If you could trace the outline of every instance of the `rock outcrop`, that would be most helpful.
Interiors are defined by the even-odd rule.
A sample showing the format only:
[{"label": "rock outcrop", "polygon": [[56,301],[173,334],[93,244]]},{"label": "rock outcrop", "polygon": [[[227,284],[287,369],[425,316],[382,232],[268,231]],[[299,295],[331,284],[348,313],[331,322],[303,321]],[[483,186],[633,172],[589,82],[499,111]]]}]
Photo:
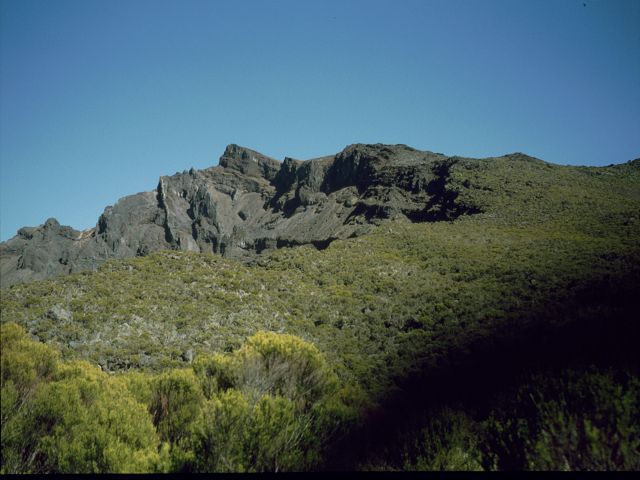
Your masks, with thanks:
[{"label": "rock outcrop", "polygon": [[56,275],[95,269],[105,259],[139,256],[156,250],[167,249],[214,253],[235,258],[250,257],[269,249],[306,244],[324,248],[335,239],[360,235],[367,232],[382,218],[407,218],[412,221],[448,220],[460,215],[477,212],[477,207],[456,204],[456,191],[448,189],[449,168],[457,159],[400,145],[350,145],[337,155],[304,161],[287,158],[280,162],[252,150],[229,144],[216,167],[160,177],[156,190],[124,197],[104,210],[95,228],[81,232],[61,225],[53,218],[38,227],[22,228],[15,237],[0,245],[0,271],[2,287]]}]

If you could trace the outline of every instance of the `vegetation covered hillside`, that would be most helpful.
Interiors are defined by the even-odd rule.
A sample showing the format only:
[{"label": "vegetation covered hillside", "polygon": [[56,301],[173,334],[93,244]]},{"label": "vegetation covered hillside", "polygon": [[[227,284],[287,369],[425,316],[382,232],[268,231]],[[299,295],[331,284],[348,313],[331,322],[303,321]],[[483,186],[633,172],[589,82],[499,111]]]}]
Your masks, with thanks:
[{"label": "vegetation covered hillside", "polygon": [[[96,271],[2,289],[2,471],[101,471],[361,469],[637,469],[640,465],[640,415],[637,353],[640,282],[640,160],[603,168],[556,166],[519,154],[484,160],[450,158],[439,164],[441,181],[430,184],[432,202],[410,220],[382,220],[372,234],[333,242],[322,251],[309,246],[277,250],[246,264],[212,255],[167,251],[127,260],[109,260]],[[135,432],[113,431],[109,415],[124,415],[124,423],[146,425]],[[105,413],[84,417],[89,407]],[[84,431],[104,432],[98,441]]]}]

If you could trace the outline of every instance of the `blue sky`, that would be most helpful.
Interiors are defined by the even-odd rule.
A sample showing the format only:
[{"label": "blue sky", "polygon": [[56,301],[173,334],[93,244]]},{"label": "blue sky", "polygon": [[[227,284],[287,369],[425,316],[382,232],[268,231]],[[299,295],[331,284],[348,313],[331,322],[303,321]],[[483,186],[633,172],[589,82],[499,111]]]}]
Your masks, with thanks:
[{"label": "blue sky", "polygon": [[620,163],[640,156],[640,1],[607,0],[333,1],[60,0],[54,1],[0,0],[0,239],[7,240],[23,225],[39,225],[51,216],[78,229],[94,226],[103,208],[124,195],[154,189],[160,175],[215,165],[226,144],[239,143],[281,160],[285,155],[304,159],[335,153],[351,143],[404,143],[424,150],[478,157],[521,151],[554,163],[596,165]]}]

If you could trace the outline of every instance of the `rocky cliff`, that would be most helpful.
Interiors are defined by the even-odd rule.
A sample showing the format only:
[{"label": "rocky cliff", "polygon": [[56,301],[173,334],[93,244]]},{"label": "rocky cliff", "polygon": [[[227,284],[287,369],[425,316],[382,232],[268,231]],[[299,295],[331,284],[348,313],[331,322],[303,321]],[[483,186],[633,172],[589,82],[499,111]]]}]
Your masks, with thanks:
[{"label": "rocky cliff", "polygon": [[368,231],[382,218],[407,218],[412,221],[444,220],[479,211],[476,206],[457,203],[457,191],[448,187],[449,169],[452,164],[470,161],[415,149],[402,145],[371,145],[355,144],[347,147],[337,155],[304,161],[287,158],[280,162],[252,150],[229,144],[216,167],[160,177],[156,190],[124,197],[113,206],[107,207],[94,228],[82,232],[60,225],[53,217],[40,226],[21,228],[15,237],[0,245],[0,271],[2,287],[56,275],[94,269],[106,259],[133,257],[164,249],[214,253],[236,258],[250,257],[269,249],[306,244],[324,248],[334,239],[360,235]]}]

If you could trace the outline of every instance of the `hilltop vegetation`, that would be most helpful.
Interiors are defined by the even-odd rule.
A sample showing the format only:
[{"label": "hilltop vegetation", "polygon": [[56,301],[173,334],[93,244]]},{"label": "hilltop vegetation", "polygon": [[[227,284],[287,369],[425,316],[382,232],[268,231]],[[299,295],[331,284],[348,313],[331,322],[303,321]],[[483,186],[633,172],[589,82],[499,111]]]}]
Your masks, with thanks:
[{"label": "hilltop vegetation", "polygon": [[[246,264],[212,255],[167,251],[127,260],[109,260],[96,271],[2,289],[3,471],[291,470],[315,468],[504,469],[637,469],[640,461],[636,314],[640,305],[640,161],[603,168],[561,167],[518,154],[480,161],[452,158],[442,163],[442,185],[431,185],[434,202],[413,220],[442,220],[421,222],[383,220],[369,236],[334,241],[322,251],[309,246],[278,250]],[[88,442],[81,432],[73,444],[57,443],[71,411],[56,410],[62,430],[39,431],[34,412],[57,408],[55,401],[82,412],[85,384],[94,389],[100,415],[86,419],[88,429],[99,432],[112,411],[144,426],[133,435],[104,428],[103,445],[126,444],[121,459],[102,454],[103,464],[81,452]],[[264,370],[276,371],[261,342],[277,344],[280,338],[296,358],[306,358],[313,376],[288,357],[285,368],[270,381]],[[11,352],[20,352],[26,346],[49,359],[45,371],[13,374]],[[38,450],[50,463],[28,463],[24,452]],[[13,321],[46,347],[22,336]],[[246,360],[257,350],[263,364]],[[32,407],[15,411],[19,398]],[[117,403],[107,404],[118,388]],[[227,441],[229,450],[217,451]]]}]

